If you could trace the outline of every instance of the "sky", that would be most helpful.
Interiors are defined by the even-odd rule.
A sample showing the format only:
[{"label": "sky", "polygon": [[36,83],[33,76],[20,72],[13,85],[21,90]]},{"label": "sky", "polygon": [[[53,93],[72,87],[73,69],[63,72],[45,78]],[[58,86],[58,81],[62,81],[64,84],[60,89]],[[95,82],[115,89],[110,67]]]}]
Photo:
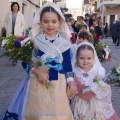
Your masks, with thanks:
[{"label": "sky", "polygon": [[81,8],[82,2],[82,0],[66,0],[66,4],[67,8]]}]

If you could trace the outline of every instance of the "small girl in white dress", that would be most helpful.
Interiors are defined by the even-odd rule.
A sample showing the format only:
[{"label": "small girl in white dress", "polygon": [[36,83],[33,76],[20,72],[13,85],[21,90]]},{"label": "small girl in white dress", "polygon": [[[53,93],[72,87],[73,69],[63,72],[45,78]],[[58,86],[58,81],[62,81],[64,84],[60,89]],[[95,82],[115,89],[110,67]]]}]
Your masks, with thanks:
[{"label": "small girl in white dress", "polygon": [[[113,108],[111,100],[111,90],[110,86],[103,82],[102,79],[105,74],[105,70],[104,69],[101,65],[96,54],[96,52],[93,45],[91,43],[87,42],[83,42],[78,45],[74,55],[73,63],[75,75],[75,81],[77,88],[78,92],[74,98],[72,100],[71,106],[74,117],[74,120],[120,120],[116,114],[115,110]],[[96,81],[96,77],[99,79],[97,83]]]}]

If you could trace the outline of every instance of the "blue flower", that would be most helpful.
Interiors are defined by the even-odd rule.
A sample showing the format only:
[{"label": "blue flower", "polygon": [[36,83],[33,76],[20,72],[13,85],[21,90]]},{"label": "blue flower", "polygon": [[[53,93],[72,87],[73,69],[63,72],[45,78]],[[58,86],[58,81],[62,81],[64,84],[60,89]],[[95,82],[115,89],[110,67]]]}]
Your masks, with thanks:
[{"label": "blue flower", "polygon": [[102,52],[105,56],[106,54],[106,53],[104,49],[102,49]]},{"label": "blue flower", "polygon": [[17,39],[14,43],[14,46],[18,48],[22,47],[21,46],[21,42],[18,40]]}]

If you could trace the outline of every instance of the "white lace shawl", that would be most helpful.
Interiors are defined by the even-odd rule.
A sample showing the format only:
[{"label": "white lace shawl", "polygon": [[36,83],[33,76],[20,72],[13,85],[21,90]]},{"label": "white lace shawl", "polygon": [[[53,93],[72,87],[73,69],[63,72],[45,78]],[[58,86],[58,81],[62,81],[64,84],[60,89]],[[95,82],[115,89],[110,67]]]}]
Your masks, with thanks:
[{"label": "white lace shawl", "polygon": [[34,43],[35,47],[44,52],[45,54],[44,53],[41,57],[41,59],[44,63],[47,57],[51,57],[52,58],[59,57],[59,61],[61,64],[63,60],[62,53],[69,49],[71,46],[70,42],[68,41],[60,35],[59,36],[52,44],[50,41],[45,39],[45,35],[44,34],[40,34],[36,36],[34,40]]}]

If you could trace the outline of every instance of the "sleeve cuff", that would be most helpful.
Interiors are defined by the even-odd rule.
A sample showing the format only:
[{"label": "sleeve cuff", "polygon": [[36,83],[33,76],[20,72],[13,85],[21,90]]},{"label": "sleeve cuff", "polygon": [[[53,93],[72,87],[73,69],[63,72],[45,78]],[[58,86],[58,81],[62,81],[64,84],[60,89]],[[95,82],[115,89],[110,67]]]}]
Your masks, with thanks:
[{"label": "sleeve cuff", "polygon": [[68,77],[67,79],[67,83],[68,83],[74,80],[73,77]]}]

